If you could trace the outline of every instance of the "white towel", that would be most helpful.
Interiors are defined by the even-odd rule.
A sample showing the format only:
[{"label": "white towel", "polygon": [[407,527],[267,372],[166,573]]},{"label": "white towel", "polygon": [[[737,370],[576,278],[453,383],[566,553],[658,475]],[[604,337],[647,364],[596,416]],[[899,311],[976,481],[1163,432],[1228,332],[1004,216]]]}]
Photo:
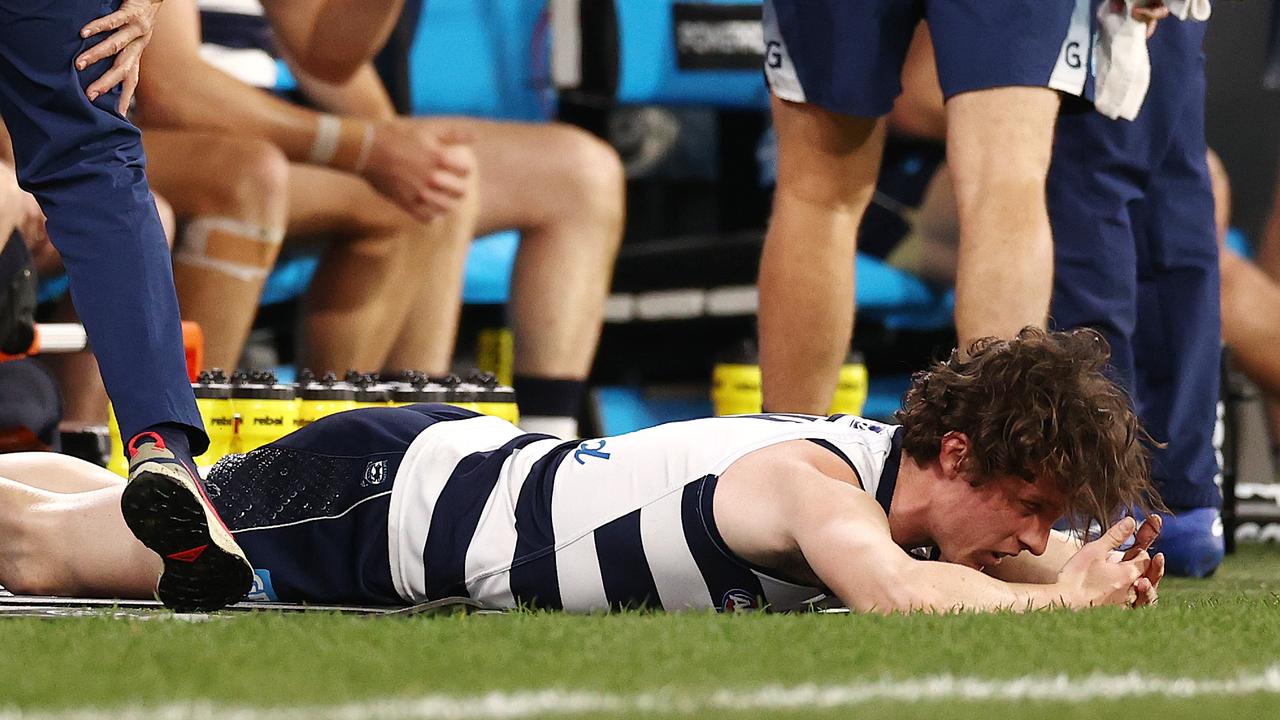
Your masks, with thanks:
[{"label": "white towel", "polygon": [[1146,24],[1132,18],[1132,11],[1138,0],[1127,0],[1116,10],[1110,0],[1103,0],[1098,9],[1099,31],[1096,60],[1096,86],[1094,103],[1097,110],[1108,118],[1132,120],[1137,118],[1150,84],[1151,68],[1147,47]]},{"label": "white towel", "polygon": [[1169,8],[1171,15],[1181,20],[1207,21],[1211,13],[1211,0],[1165,0],[1165,4]]}]

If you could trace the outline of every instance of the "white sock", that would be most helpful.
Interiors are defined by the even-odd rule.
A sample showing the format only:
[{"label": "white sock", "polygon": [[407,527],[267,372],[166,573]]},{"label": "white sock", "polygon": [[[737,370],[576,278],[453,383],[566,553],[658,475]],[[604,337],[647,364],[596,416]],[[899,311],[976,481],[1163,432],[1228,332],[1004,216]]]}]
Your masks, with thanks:
[{"label": "white sock", "polygon": [[575,418],[566,416],[522,416],[519,423],[519,427],[526,432],[547,434],[564,439],[575,439],[579,437],[578,423]]}]

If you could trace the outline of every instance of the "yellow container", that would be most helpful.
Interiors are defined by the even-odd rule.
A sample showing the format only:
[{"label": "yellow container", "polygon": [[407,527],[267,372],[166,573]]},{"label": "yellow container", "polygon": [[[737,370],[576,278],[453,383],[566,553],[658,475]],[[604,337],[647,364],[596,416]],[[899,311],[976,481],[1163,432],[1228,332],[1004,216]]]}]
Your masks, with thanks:
[{"label": "yellow container", "polygon": [[125,457],[124,444],[114,410],[109,403],[108,410],[108,427],[111,453],[107,468],[122,477],[128,477],[128,462]]},{"label": "yellow container", "polygon": [[717,416],[760,413],[762,406],[761,373],[758,364],[738,362],[721,362],[713,368],[712,389],[712,399],[714,411]]},{"label": "yellow container", "polygon": [[500,384],[509,386],[513,381],[514,348],[513,335],[510,328],[487,328],[479,331],[477,341],[477,364],[481,370],[494,375]]},{"label": "yellow container", "polygon": [[236,435],[232,444],[232,452],[246,453],[282,438],[295,428],[298,409],[292,386],[260,381],[264,379],[275,380],[271,378],[256,377],[254,381],[234,385],[232,390],[234,408],[239,421]]},{"label": "yellow container", "polygon": [[841,368],[837,387],[829,414],[844,414],[860,416],[864,409],[868,395],[869,376],[866,366],[860,353],[852,353]]},{"label": "yellow container", "polygon": [[201,468],[210,467],[231,452],[236,432],[236,420],[231,385],[202,375],[201,382],[193,385],[193,390],[206,432],[209,438],[209,446],[205,453],[195,458],[197,466]]},{"label": "yellow container", "polygon": [[423,403],[445,403],[449,397],[449,391],[444,385],[421,378],[412,385],[398,387],[392,390],[391,397],[391,404],[396,407]]},{"label": "yellow container", "polygon": [[469,378],[469,384],[476,386],[479,390],[475,397],[475,410],[483,414],[501,418],[516,425],[519,420],[519,412],[514,389],[507,385],[499,384],[499,380],[492,372],[472,372]]},{"label": "yellow container", "polygon": [[[723,362],[716,365],[713,371],[712,394],[713,407],[716,415],[755,414],[762,412],[762,380],[759,365],[753,362]],[[840,369],[837,386],[828,414],[862,415],[868,395],[869,375],[861,354],[856,352],[850,354]]]},{"label": "yellow container", "polygon": [[483,393],[483,387],[467,381],[462,381],[450,386],[446,385],[448,391],[445,403],[477,412],[481,412],[480,407],[481,397]]},{"label": "yellow container", "polygon": [[295,428],[301,428],[325,417],[356,408],[356,389],[345,382],[312,382],[297,388],[298,404],[298,412],[295,421]]}]

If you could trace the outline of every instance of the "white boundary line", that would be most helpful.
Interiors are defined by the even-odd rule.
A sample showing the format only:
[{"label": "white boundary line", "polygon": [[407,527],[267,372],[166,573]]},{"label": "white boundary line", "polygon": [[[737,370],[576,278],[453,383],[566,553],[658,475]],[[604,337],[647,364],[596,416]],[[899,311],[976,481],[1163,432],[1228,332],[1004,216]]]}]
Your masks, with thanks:
[{"label": "white boundary line", "polygon": [[746,711],[831,709],[874,702],[1049,701],[1073,703],[1154,695],[1183,699],[1205,696],[1237,696],[1253,694],[1280,694],[1280,663],[1261,670],[1223,679],[1149,677],[1135,672],[1116,676],[1094,674],[1076,680],[1066,675],[1032,676],[1003,680],[943,675],[926,678],[827,685],[765,686],[758,689],[721,689],[707,693],[664,691],[633,694],[615,694],[559,690],[496,692],[477,696],[432,695],[408,699],[386,699],[327,706],[277,707],[220,706],[206,701],[148,706],[69,710],[64,712],[0,710],[0,720],[245,720],[451,720],[458,719],[517,720],[522,718],[628,712],[695,715],[710,710]]}]

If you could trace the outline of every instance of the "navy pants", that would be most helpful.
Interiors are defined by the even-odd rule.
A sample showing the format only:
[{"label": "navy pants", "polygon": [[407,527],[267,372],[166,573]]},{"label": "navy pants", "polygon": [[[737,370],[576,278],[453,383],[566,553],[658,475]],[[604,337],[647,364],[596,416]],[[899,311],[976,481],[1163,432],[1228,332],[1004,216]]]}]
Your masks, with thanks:
[{"label": "navy pants", "polygon": [[187,426],[193,453],[202,453],[208,442],[187,380],[179,314],[169,251],[145,176],[145,163],[139,130],[116,112],[119,89],[90,102],[83,89],[111,66],[110,58],[80,74],[73,65],[75,56],[106,36],[82,40],[78,31],[91,20],[114,11],[120,0],[0,0],[0,114],[12,136],[20,185],[35,196],[48,219],[48,234],[63,258],[71,283],[72,299],[83,321],[124,436],[128,437],[150,425],[167,422]]},{"label": "navy pants", "polygon": [[1153,452],[1153,476],[1165,502],[1175,509],[1220,506],[1219,464],[1213,443],[1219,388],[1221,342],[1218,257],[1211,185],[1206,161],[1204,60],[1201,51],[1204,23],[1164,20],[1151,40],[1152,84],[1143,108],[1134,122],[1112,121],[1094,112],[1063,115],[1058,122],[1047,193],[1055,243],[1055,279],[1051,312],[1053,325],[1063,328],[1086,326],[1099,330],[1112,345],[1114,377],[1128,390],[1150,436],[1169,445]]}]

